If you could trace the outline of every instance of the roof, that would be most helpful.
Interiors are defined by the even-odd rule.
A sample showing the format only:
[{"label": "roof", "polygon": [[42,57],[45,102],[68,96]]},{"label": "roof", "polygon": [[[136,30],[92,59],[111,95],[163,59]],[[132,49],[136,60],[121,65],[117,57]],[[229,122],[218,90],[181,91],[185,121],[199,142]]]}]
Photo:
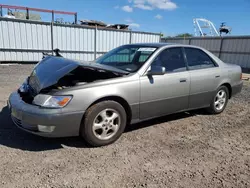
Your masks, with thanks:
[{"label": "roof", "polygon": [[130,45],[138,46],[153,47],[159,48],[162,47],[167,46],[182,47],[189,47],[203,49],[202,47],[191,45],[184,44],[172,43],[137,43],[135,44],[127,44]]},{"label": "roof", "polygon": [[134,44],[130,44],[128,45],[140,46],[155,47],[159,48],[160,47],[171,45],[178,45],[180,44],[166,43],[136,43]]},{"label": "roof", "polygon": [[111,25],[107,25],[107,28],[122,29],[120,30],[125,29],[127,30],[129,26],[130,25],[124,24],[109,24]]},{"label": "roof", "polygon": [[107,24],[101,21],[93,20],[80,20],[81,24],[92,25],[94,25],[106,27],[107,25]]}]

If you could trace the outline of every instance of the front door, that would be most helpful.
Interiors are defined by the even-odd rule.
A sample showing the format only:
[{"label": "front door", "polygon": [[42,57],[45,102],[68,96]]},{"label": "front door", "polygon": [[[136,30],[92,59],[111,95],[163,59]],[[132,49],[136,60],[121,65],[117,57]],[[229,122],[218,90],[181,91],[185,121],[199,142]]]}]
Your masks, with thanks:
[{"label": "front door", "polygon": [[186,62],[185,64],[182,48],[167,48],[160,53],[155,59],[150,66],[160,66],[165,67],[166,73],[163,75],[144,75],[140,77],[140,84],[141,88],[140,99],[140,119],[145,119],[159,116],[169,114],[187,109],[188,107],[188,103],[190,84],[190,78],[189,73],[186,68]]}]

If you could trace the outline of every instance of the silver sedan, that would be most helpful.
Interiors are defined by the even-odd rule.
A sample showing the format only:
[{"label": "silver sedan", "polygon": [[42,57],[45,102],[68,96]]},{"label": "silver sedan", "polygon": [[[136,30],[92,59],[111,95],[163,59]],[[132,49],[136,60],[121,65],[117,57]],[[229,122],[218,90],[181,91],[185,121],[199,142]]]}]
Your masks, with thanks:
[{"label": "silver sedan", "polygon": [[151,43],[124,45],[113,50],[100,57],[94,62],[85,62],[75,61],[56,56],[47,56],[37,64],[31,74],[18,90],[13,92],[9,98],[8,103],[13,121],[19,128],[34,134],[48,137],[81,136],[92,146],[101,146],[109,144],[117,140],[124,130],[126,125],[169,114],[196,109],[205,108],[212,114],[219,114],[224,110],[230,98],[242,90],[241,70],[239,66],[223,62],[207,50],[193,46],[158,43],[152,44]]}]

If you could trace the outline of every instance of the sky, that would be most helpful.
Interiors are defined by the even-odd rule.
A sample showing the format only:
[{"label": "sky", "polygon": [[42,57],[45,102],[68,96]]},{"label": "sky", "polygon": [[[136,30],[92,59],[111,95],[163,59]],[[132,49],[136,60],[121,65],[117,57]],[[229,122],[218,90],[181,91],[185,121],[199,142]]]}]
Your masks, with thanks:
[{"label": "sky", "polygon": [[[166,36],[175,36],[175,35],[188,32],[189,33],[194,34],[193,18],[204,18],[213,22],[218,30],[221,22],[226,22],[226,25],[232,28],[231,35],[250,35],[250,0],[171,0],[21,0],[1,0],[0,4],[15,5],[56,10],[78,12],[78,20],[83,19],[89,19],[100,20],[108,24],[117,23],[124,23],[129,24],[133,31],[134,30],[162,33]],[[69,21],[73,22],[74,18],[69,16],[57,15],[54,18],[59,18],[63,17],[65,21]],[[50,20],[50,15],[43,13],[42,18],[46,20]]]}]

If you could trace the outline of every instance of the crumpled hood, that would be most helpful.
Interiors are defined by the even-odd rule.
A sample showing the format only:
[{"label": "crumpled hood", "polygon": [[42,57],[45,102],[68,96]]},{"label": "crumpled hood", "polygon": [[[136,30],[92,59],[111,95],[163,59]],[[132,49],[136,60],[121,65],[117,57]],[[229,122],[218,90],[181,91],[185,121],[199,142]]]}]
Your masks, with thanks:
[{"label": "crumpled hood", "polygon": [[48,56],[45,58],[36,65],[30,76],[28,80],[28,84],[34,89],[36,93],[38,93],[43,89],[51,86],[57,83],[59,79],[60,79],[66,75],[80,66],[86,68],[102,71],[107,71],[122,75],[128,74],[128,72],[110,66],[99,64],[92,62],[79,62],[72,60],[60,57],[50,56]]}]

